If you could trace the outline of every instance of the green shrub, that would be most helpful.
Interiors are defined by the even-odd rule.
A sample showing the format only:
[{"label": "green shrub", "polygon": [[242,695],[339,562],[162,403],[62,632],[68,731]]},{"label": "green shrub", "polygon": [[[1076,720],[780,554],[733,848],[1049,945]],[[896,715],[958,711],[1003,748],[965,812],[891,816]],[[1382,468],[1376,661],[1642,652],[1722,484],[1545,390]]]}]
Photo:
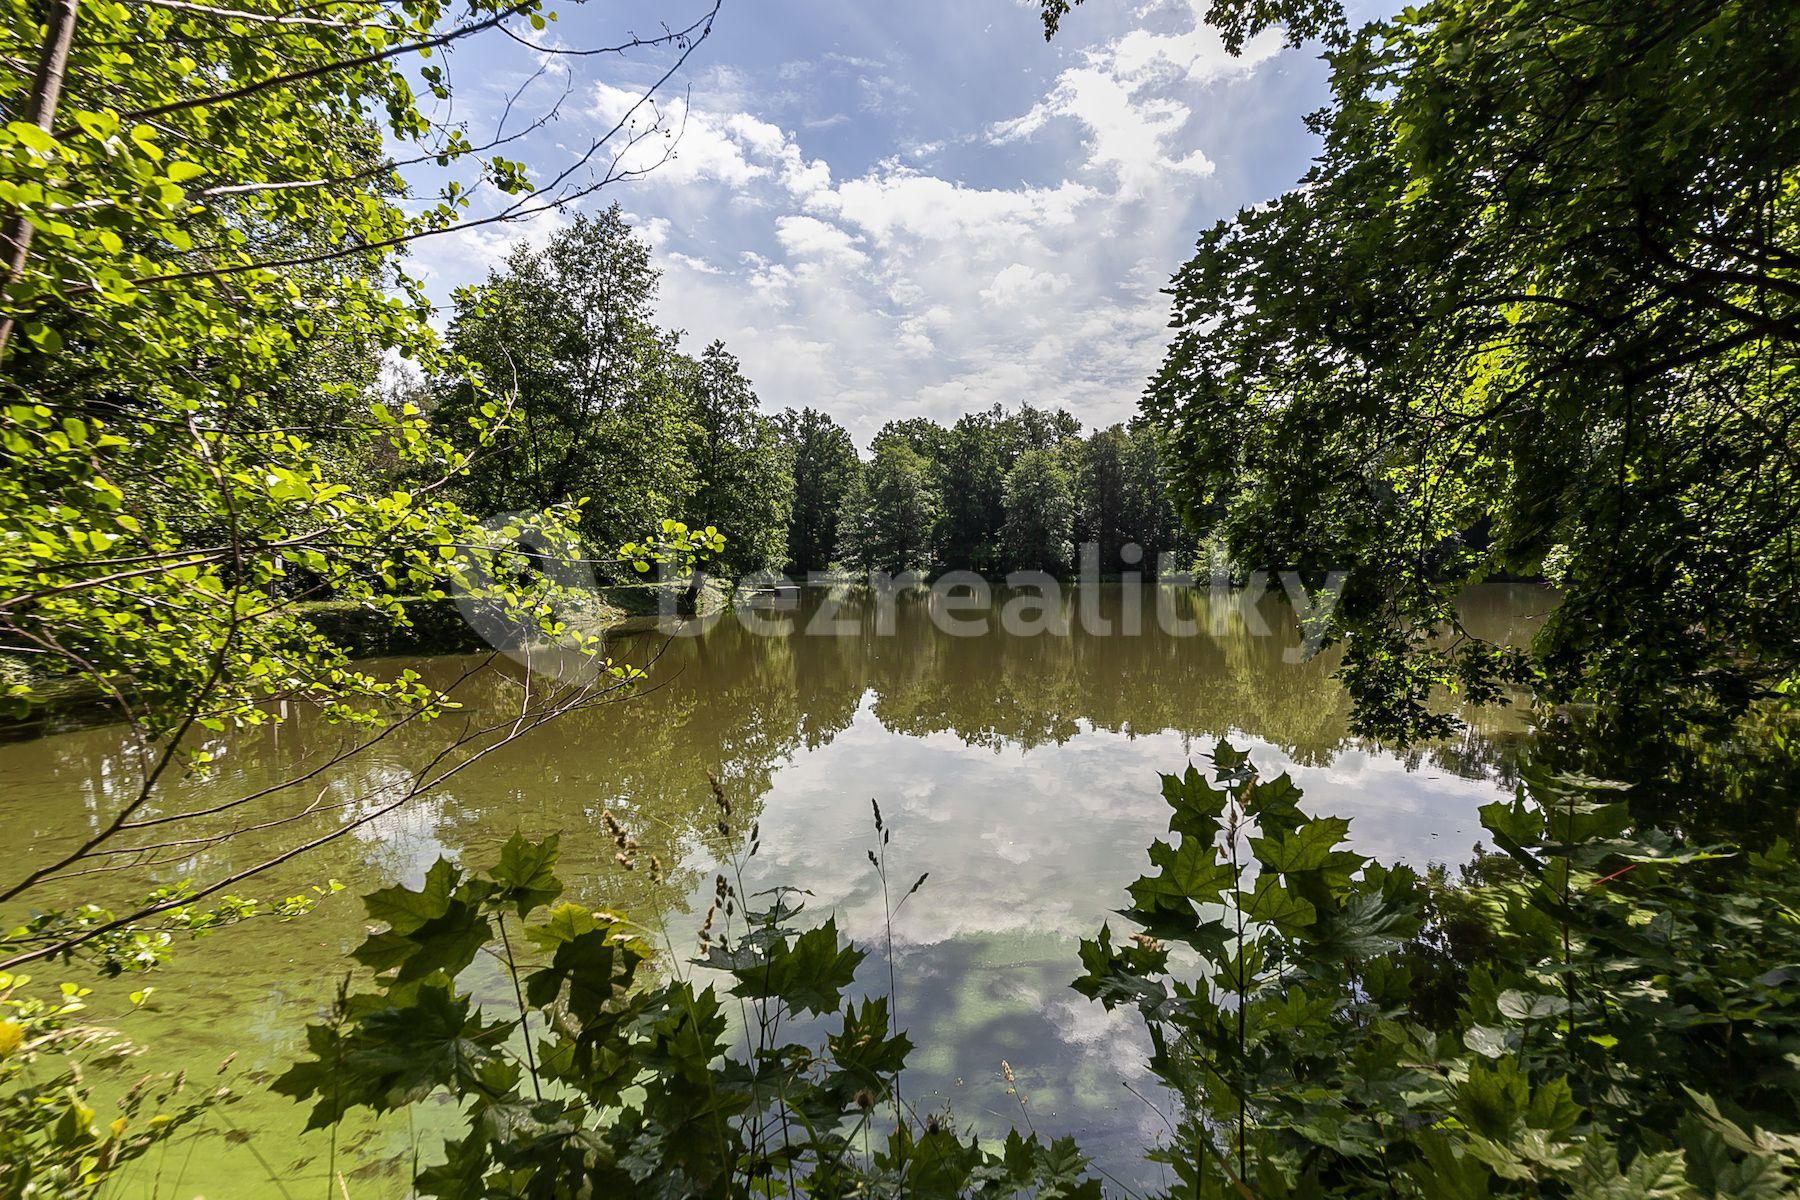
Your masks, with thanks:
[{"label": "green shrub", "polygon": [[[386,925],[355,953],[373,975],[373,990],[343,995],[331,1019],[308,1030],[310,1056],[275,1083],[278,1091],[313,1104],[309,1127],[330,1126],[358,1105],[385,1112],[444,1096],[465,1108],[467,1132],[415,1180],[421,1193],[445,1198],[630,1196],[867,1195],[1100,1197],[1072,1140],[1049,1144],[1016,1133],[993,1148],[960,1136],[943,1116],[920,1116],[903,1106],[897,1085],[912,1043],[892,1026],[888,999],[845,1000],[863,953],[843,943],[833,920],[801,930],[799,892],[785,888],[745,898],[733,879],[758,846],[753,828],[716,886],[694,961],[730,980],[727,996],[690,978],[666,933],[659,951],[648,932],[619,916],[559,900],[556,837],[535,844],[514,836],[490,868],[469,874],[440,859],[417,890],[394,886],[367,896],[369,917]],[[486,950],[505,970],[514,1004],[504,1013],[484,1012],[455,980]],[[638,866],[636,845],[608,813],[624,866]],[[721,833],[729,832],[730,806],[719,796]],[[822,1032],[822,1046],[797,1040],[809,1028]],[[662,866],[652,857],[644,868],[659,879]],[[644,967],[661,958],[657,979]]]},{"label": "green shrub", "polygon": [[1183,1103],[1175,1141],[1155,1154],[1179,1179],[1172,1196],[1391,1196],[1779,1196],[1791,1191],[1800,1151],[1800,873],[1785,841],[1739,862],[1731,852],[1681,846],[1659,833],[1634,835],[1613,783],[1530,773],[1517,801],[1486,806],[1481,818],[1513,869],[1482,859],[1459,888],[1374,864],[1344,847],[1348,821],[1305,816],[1290,778],[1261,779],[1245,754],[1220,744],[1214,788],[1194,769],[1163,780],[1176,840],[1151,847],[1152,873],[1133,883],[1127,916],[1144,930],[1117,946],[1108,927],[1082,946],[1084,995],[1139,1011],[1154,1042],[1153,1070]]}]

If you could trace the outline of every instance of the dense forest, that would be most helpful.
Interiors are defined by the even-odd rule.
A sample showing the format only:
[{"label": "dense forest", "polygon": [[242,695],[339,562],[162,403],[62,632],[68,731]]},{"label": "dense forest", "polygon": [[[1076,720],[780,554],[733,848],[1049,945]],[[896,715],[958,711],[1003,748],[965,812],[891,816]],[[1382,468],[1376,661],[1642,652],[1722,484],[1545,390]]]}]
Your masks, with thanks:
[{"label": "dense forest", "polygon": [[1161,478],[1162,443],[1155,429],[1145,424],[1117,425],[1082,436],[1080,422],[1065,410],[1046,411],[1026,405],[1011,415],[999,408],[964,415],[948,427],[920,418],[889,422],[874,436],[871,460],[848,472],[838,508],[835,556],[794,564],[807,570],[831,561],[862,571],[959,570],[995,573],[1024,570],[1059,573],[1078,568],[1078,547],[1094,545],[1094,569],[1106,574],[1124,569],[1154,570],[1164,553],[1176,572],[1190,567],[1196,541],[1177,520]]},{"label": "dense forest", "polygon": [[[483,435],[469,420],[488,401],[461,365],[475,363],[483,379],[504,381],[512,406],[513,435],[474,459],[457,488],[471,509],[485,513],[541,511],[585,497],[578,528],[592,546],[630,543],[671,513],[695,527],[729,528],[730,538],[714,569],[732,576],[778,571],[795,576],[838,569],[854,572],[1075,570],[1079,545],[1097,545],[1096,570],[1153,569],[1166,552],[1177,570],[1190,566],[1194,543],[1171,507],[1160,473],[1165,452],[1153,426],[1139,422],[1089,433],[1070,412],[1030,407],[967,414],[948,427],[921,417],[888,422],[876,433],[865,462],[847,431],[820,407],[766,415],[732,353],[716,341],[696,357],[682,351],[679,334],[657,328],[653,313],[659,276],[648,247],[613,205],[593,219],[580,214],[541,249],[520,246],[484,284],[459,292],[447,342],[460,367],[404,390],[471,453]],[[1127,543],[1138,546],[1130,562],[1120,557]]]},{"label": "dense forest", "polygon": [[[725,344],[692,351],[654,319],[659,275],[647,244],[595,196],[642,174],[621,152],[680,141],[656,99],[712,36],[720,3],[542,53],[610,65],[627,50],[656,65],[624,120],[530,168],[455,117],[447,48],[547,28],[541,1],[8,0],[0,65],[0,446],[0,654],[8,712],[29,717],[73,696],[119,729],[106,791],[70,789],[61,831],[12,845],[0,883],[0,1197],[117,1195],[219,1133],[213,1062],[139,1076],[125,1042],[170,956],[220,955],[246,922],[307,921],[338,885],[268,895],[269,881],[448,793],[546,724],[635,694],[648,676],[594,631],[563,620],[571,587],[533,546],[569,545],[613,579],[791,571],[1071,571],[1089,541],[1102,571],[1197,557],[1347,579],[1329,628],[1353,733],[1400,749],[1443,744],[1477,706],[1525,693],[1539,737],[1479,814],[1482,843],[1459,871],[1377,862],[1207,714],[1208,751],[1162,777],[1167,832],[1066,972],[1082,1000],[1131,1015],[1158,1088],[1160,1192],[1182,1198],[1380,1197],[1425,1200],[1773,1200],[1800,1190],[1800,549],[1800,10],[1789,0],[1433,0],[1357,26],[1334,0],[1213,0],[1203,17],[1231,54],[1268,33],[1322,55],[1330,96],[1306,121],[1319,153],[1295,187],[1207,228],[1171,281],[1171,341],[1133,422],[1094,431],[1055,406],[890,421],[862,455],[824,398],[771,415]],[[892,816],[873,803],[867,856],[887,933],[885,980],[795,880],[752,892],[744,869],[777,857],[750,802],[710,771],[680,842],[600,802],[567,816],[605,829],[606,855],[563,862],[561,835],[496,837],[492,855],[444,856],[363,897],[369,924],[282,1065],[232,1080],[297,1102],[331,1156],[352,1119],[433,1114],[406,1167],[411,1193],[445,1197],[1098,1197],[1108,1189],[1074,1139],[1039,1136],[1023,1094],[1000,1137],[909,1093],[891,921],[929,881],[889,875]],[[317,617],[329,605],[398,627],[451,596],[476,597],[527,626],[539,657],[436,673],[354,660]],[[423,240],[554,211],[571,222],[455,296],[443,331],[404,251]],[[684,854],[714,879],[695,930],[653,929],[581,889],[612,870],[667,890]],[[1557,607],[1528,646],[1468,626],[1457,600],[1472,583],[1547,578]],[[274,777],[251,772],[229,739],[313,728],[302,761]],[[883,701],[922,730],[981,728],[982,718],[889,688]],[[743,739],[795,740],[752,688]],[[1041,0],[1047,37],[1088,17],[1079,0]],[[1017,730],[1069,726],[1040,695]],[[680,728],[645,730],[639,772]],[[353,1200],[344,1174],[314,1180]]]}]

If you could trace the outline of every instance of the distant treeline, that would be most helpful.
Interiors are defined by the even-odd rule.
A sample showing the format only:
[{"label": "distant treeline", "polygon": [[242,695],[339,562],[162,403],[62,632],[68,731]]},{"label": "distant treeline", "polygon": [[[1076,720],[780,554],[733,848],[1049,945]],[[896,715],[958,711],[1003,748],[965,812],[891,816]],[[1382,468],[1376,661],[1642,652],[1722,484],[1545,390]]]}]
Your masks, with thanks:
[{"label": "distant treeline", "polygon": [[1156,563],[1159,553],[1170,552],[1184,565],[1193,557],[1194,539],[1184,531],[1161,482],[1160,436],[1148,426],[1115,425],[1083,437],[1079,421],[1068,412],[1027,406],[1009,414],[1000,407],[965,415],[948,427],[921,417],[887,423],[873,440],[871,459],[860,461],[847,433],[825,414],[811,409],[782,416],[783,432],[794,449],[795,499],[789,541],[789,567],[797,572],[840,566],[854,571],[967,570],[990,573],[1024,570],[1065,571],[1078,567],[1077,546],[1091,542],[1098,546],[1098,568],[1105,573]]},{"label": "distant treeline", "polygon": [[[1082,437],[1080,422],[1067,411],[1025,407],[969,413],[947,427],[922,417],[888,423],[874,438],[870,458],[862,460],[849,433],[826,413],[812,408],[766,416],[734,356],[717,340],[695,357],[681,349],[681,332],[659,329],[651,318],[660,276],[647,246],[615,207],[593,218],[579,216],[540,248],[520,246],[483,283],[459,291],[449,337],[456,354],[480,367],[485,386],[474,387],[460,370],[421,383],[416,390],[438,425],[475,455],[461,498],[484,515],[536,509],[586,496],[581,528],[593,546],[614,546],[641,538],[652,521],[676,513],[695,526],[716,525],[729,539],[719,570],[732,576],[775,569],[795,574],[841,567],[850,571],[1075,569],[1079,544],[1095,542],[1102,572],[1155,564],[1161,552],[1191,560],[1194,540],[1183,531],[1161,480],[1165,456],[1158,433],[1146,425],[1116,425]],[[512,405],[513,436],[482,446],[474,432],[483,406]],[[1133,543],[1143,555],[1120,556]]]}]

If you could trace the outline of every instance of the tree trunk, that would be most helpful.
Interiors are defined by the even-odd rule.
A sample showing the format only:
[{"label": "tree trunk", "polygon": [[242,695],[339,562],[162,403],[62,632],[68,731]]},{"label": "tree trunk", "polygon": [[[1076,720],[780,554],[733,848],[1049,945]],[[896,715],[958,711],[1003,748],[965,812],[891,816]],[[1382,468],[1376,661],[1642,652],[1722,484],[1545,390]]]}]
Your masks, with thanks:
[{"label": "tree trunk", "polygon": [[[50,0],[46,34],[25,120],[48,133],[53,129],[59,105],[77,17],[79,0]],[[7,258],[3,285],[9,287],[23,275],[34,228],[23,214],[17,214],[8,221],[4,236]],[[15,323],[14,313],[9,311],[0,316],[0,358],[5,354]]]}]

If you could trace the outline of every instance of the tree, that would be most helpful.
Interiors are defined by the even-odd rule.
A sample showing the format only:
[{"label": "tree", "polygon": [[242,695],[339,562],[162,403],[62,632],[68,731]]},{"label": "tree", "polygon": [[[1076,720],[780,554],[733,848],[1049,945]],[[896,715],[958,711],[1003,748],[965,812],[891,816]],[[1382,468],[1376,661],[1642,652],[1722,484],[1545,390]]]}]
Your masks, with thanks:
[{"label": "tree", "polygon": [[1156,425],[1140,420],[1128,427],[1122,448],[1124,477],[1120,520],[1123,528],[1143,549],[1145,568],[1156,568],[1164,554],[1169,555],[1174,570],[1186,570],[1195,557],[1196,541],[1192,530],[1178,512],[1163,476],[1165,462],[1164,437]]},{"label": "tree", "polygon": [[931,535],[941,508],[929,463],[900,438],[877,439],[873,457],[846,493],[840,516],[837,548],[845,565],[861,572],[884,571],[892,574],[929,568],[933,560]]},{"label": "tree", "polygon": [[985,411],[966,414],[947,431],[936,425],[890,422],[879,436],[908,436],[916,446],[929,445],[944,506],[938,534],[939,557],[945,567],[991,572],[1003,568],[1002,530],[1007,518],[1005,494],[1007,476],[1022,453],[1031,450],[1058,450],[1080,434],[1080,422],[1065,410],[1042,410],[1027,404],[1009,415],[998,404]]},{"label": "tree", "polygon": [[1130,438],[1121,424],[1097,431],[1082,443],[1077,456],[1076,491],[1078,498],[1077,538],[1080,542],[1097,544],[1101,570],[1116,569],[1121,563],[1120,552],[1125,542],[1138,540],[1139,533],[1131,524],[1126,510],[1129,502],[1128,458],[1130,453]]},{"label": "tree", "polygon": [[755,395],[736,358],[716,339],[687,373],[686,386],[692,430],[688,450],[697,483],[693,504],[696,523],[728,530],[728,548],[720,562],[725,570],[735,573],[777,569],[787,560],[787,527],[792,513],[794,482],[791,453],[775,422],[758,411]]},{"label": "tree", "polygon": [[[543,19],[535,1],[466,4],[460,19],[434,0],[400,0],[375,15],[356,3],[114,4],[57,0],[41,23],[36,5],[11,4],[2,19],[15,49],[41,48],[32,76],[11,56],[0,71],[0,102],[16,119],[0,131],[0,197],[8,242],[0,320],[0,626],[13,706],[74,686],[89,689],[134,731],[134,790],[75,844],[35,852],[0,883],[0,903],[39,913],[0,924],[0,971],[39,959],[100,955],[140,932],[148,945],[257,873],[374,822],[549,718],[604,696],[631,673],[590,659],[594,643],[577,632],[566,639],[595,672],[562,688],[536,690],[499,726],[446,732],[439,752],[346,805],[338,825],[299,834],[282,851],[179,887],[163,887],[194,853],[226,835],[192,833],[196,821],[254,803],[262,829],[300,828],[309,811],[295,780],[259,781],[237,800],[190,812],[170,786],[187,772],[213,769],[203,738],[231,726],[270,725],[292,707],[315,708],[346,733],[317,770],[362,751],[396,722],[428,722],[456,700],[406,673],[394,678],[361,669],[309,620],[307,601],[334,598],[405,625],[410,605],[465,588],[537,633],[552,634],[555,591],[513,553],[519,529],[489,532],[446,495],[470,461],[409,402],[390,406],[372,386],[372,364],[390,356],[448,372],[415,285],[397,269],[398,247],[468,222],[494,223],[549,209],[620,177],[604,163],[649,132],[620,125],[541,193],[495,147],[421,112],[414,83],[447,100],[442,67],[414,65],[427,52]],[[99,859],[123,906],[58,909],[32,903]],[[473,446],[493,446],[509,413],[502,382],[470,412]],[[676,67],[709,28],[711,11],[640,46],[673,48]],[[465,169],[486,180],[496,208],[472,217]],[[560,538],[572,513],[549,511],[541,532]],[[327,440],[363,456],[324,451]]]},{"label": "tree", "polygon": [[940,557],[947,568],[992,571],[1000,567],[1000,534],[1005,518],[1004,497],[1006,476],[1018,452],[1004,411],[997,405],[987,411],[963,415],[951,428],[942,448],[940,475],[944,506],[939,533]]},{"label": "tree", "polygon": [[[484,378],[505,381],[514,397],[516,435],[478,458],[460,484],[465,495],[485,513],[535,510],[580,501],[582,533],[601,548],[631,541],[671,512],[729,532],[725,570],[748,573],[783,563],[792,480],[789,455],[733,356],[716,341],[696,360],[680,352],[677,335],[656,328],[652,315],[660,273],[616,204],[596,217],[578,216],[539,250],[521,246],[484,284],[459,292],[450,340],[460,359],[479,364]],[[438,381],[438,421],[467,440],[470,418],[486,401],[485,386],[452,369]]]},{"label": "tree", "polygon": [[[1296,47],[1320,37],[1333,46],[1341,44],[1346,25],[1341,5],[1337,0],[1212,0],[1205,11],[1205,22],[1219,31],[1224,47],[1233,55],[1238,55],[1249,38],[1271,27],[1283,29],[1288,46]],[[1064,17],[1084,0],[1038,0],[1046,41],[1054,38]]]},{"label": "tree", "polygon": [[900,441],[927,462],[936,465],[942,458],[949,434],[941,424],[923,416],[886,422],[872,440],[872,449],[887,441]]},{"label": "tree", "polygon": [[583,499],[581,530],[596,546],[613,546],[639,537],[655,518],[690,512],[699,484],[691,452],[697,407],[688,382],[692,367],[652,319],[660,272],[651,264],[648,245],[630,229],[616,203],[594,218],[580,214],[540,250],[521,245],[485,283],[458,292],[449,341],[457,356],[435,382],[438,424],[470,450],[479,434],[470,420],[488,400],[488,384],[475,382],[455,364],[462,359],[479,365],[482,378],[505,388],[513,397],[513,435],[477,457],[458,485],[473,506],[486,515],[536,510]]},{"label": "tree", "polygon": [[1001,539],[1004,561],[1009,568],[1055,572],[1067,570],[1072,560],[1075,507],[1072,484],[1068,472],[1054,453],[1039,449],[1022,453],[1006,478],[1005,497],[1006,518]]},{"label": "tree", "polygon": [[[1314,120],[1325,149],[1299,189],[1212,229],[1174,283],[1176,334],[1145,405],[1168,432],[1180,505],[1249,566],[1349,573],[1335,618],[1361,730],[1403,739],[1442,733],[1453,723],[1428,705],[1438,687],[1495,700],[1509,682],[1528,682],[1543,700],[1596,701],[1645,725],[1730,722],[1750,705],[1791,694],[1800,668],[1800,563],[1793,537],[1800,485],[1793,416],[1800,408],[1800,218],[1792,200],[1800,151],[1800,27],[1780,0],[1613,4],[1438,0],[1346,36],[1331,58],[1333,103]],[[1527,655],[1509,652],[1458,627],[1453,600],[1463,586],[1496,575],[1544,575],[1563,599]]]},{"label": "tree", "polygon": [[793,505],[787,533],[788,571],[798,574],[828,569],[836,557],[838,516],[844,498],[861,468],[854,441],[845,429],[824,412],[809,407],[800,411],[789,408],[777,419],[792,465],[794,484]]},{"label": "tree", "polygon": [[1009,418],[1009,426],[1015,439],[1016,453],[1028,450],[1057,450],[1066,443],[1079,438],[1081,433],[1080,421],[1064,409],[1046,410],[1024,403],[1018,412]]},{"label": "tree", "polygon": [[[76,839],[15,848],[0,894],[0,1194],[88,1195],[203,1114],[212,1099],[181,1100],[181,1083],[142,1079],[98,1122],[91,1070],[126,1058],[129,1048],[81,1016],[83,985],[19,972],[28,962],[140,971],[160,961],[177,935],[308,908],[310,895],[265,906],[241,894],[258,875],[378,821],[547,721],[615,694],[638,674],[601,658],[589,634],[558,628],[561,592],[514,549],[518,536],[562,537],[572,513],[550,510],[534,528],[488,531],[447,496],[469,461],[410,400],[390,403],[375,386],[376,364],[396,359],[448,373],[421,291],[398,267],[399,247],[452,229],[540,214],[643,168],[619,166],[631,145],[664,133],[641,94],[628,119],[546,174],[542,191],[499,152],[522,128],[482,134],[462,116],[434,121],[430,109],[453,98],[440,55],[485,33],[512,38],[546,21],[537,0],[338,2],[235,0],[229,5],[19,0],[0,11],[8,52],[0,62],[0,365],[0,647],[8,709],[84,693],[129,727],[133,741],[113,768],[127,782],[121,803],[94,802]],[[399,624],[456,589],[566,652],[557,685],[517,690],[512,709],[444,731],[433,752],[332,805],[304,784],[373,746],[398,725],[428,723],[457,703],[462,690],[361,668],[310,620],[309,600],[334,599]],[[196,806],[181,780],[221,769],[207,743],[226,728],[270,726],[303,709],[335,728],[306,768],[285,778],[245,776],[242,790]],[[634,45],[675,50],[671,73],[708,31],[717,4]],[[486,448],[503,435],[508,397],[496,386],[471,407],[468,445]],[[282,839],[265,853],[208,855],[247,827]]]}]

